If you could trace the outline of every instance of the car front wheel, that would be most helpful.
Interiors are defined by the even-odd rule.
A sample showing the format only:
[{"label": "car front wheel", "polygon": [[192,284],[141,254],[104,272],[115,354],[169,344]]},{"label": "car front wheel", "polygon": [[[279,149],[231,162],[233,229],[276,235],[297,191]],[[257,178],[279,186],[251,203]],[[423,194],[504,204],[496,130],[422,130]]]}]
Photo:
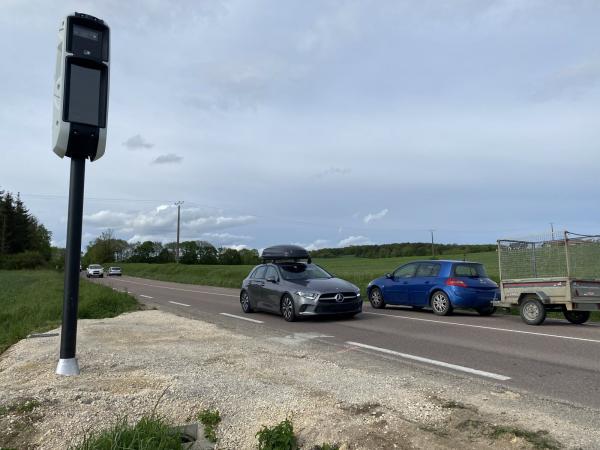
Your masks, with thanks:
[{"label": "car front wheel", "polygon": [[297,320],[293,298],[289,295],[285,295],[282,300],[281,307],[281,312],[285,320],[289,322],[293,322]]},{"label": "car front wheel", "polygon": [[445,292],[441,291],[436,291],[432,296],[431,301],[431,305],[433,312],[437,315],[444,316],[449,315],[452,311],[452,305],[449,298]]},{"label": "car front wheel", "polygon": [[370,291],[369,296],[369,300],[373,308],[378,309],[386,308],[385,307],[385,302],[381,291],[377,286]]},{"label": "car front wheel", "polygon": [[250,313],[254,312],[253,308],[251,306],[249,296],[247,292],[248,291],[243,291],[240,296],[240,300],[242,309],[244,313]]}]

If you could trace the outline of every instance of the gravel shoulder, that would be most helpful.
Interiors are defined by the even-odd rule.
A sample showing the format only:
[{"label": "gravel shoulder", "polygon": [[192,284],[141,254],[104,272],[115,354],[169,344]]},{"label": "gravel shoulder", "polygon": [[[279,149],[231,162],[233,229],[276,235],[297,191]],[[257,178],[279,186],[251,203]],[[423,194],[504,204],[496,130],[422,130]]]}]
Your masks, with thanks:
[{"label": "gravel shoulder", "polygon": [[[471,378],[453,375],[367,354],[355,349],[330,345],[325,337],[298,333],[287,336],[248,328],[243,334],[231,326],[223,326],[152,310],[125,314],[112,319],[80,320],[78,349],[82,375],[78,377],[59,377],[54,375],[59,337],[25,339],[0,356],[0,447],[59,449],[78,443],[86,432],[105,427],[121,414],[133,420],[155,409],[174,424],[190,423],[194,415],[204,408],[219,408],[223,420],[218,428],[218,449],[256,449],[255,433],[264,425],[273,425],[291,415],[302,447],[308,449],[324,442],[335,442],[348,449],[535,448],[596,448],[600,438],[600,411],[543,399]],[[35,406],[26,411],[11,410],[10,405],[20,405],[28,401]]]}]

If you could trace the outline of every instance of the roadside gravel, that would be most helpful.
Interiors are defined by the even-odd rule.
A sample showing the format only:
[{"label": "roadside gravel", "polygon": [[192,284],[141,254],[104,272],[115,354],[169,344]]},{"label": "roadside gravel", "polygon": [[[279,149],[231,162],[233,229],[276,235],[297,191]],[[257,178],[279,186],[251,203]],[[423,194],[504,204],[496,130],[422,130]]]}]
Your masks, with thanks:
[{"label": "roadside gravel", "polygon": [[[537,438],[554,448],[593,448],[600,439],[597,413],[590,421],[589,411],[567,405],[554,405],[541,400],[536,404],[521,394],[479,383],[465,383],[465,378],[446,380],[437,373],[383,359],[373,362],[373,357],[351,349],[329,346],[319,341],[318,336],[299,334],[288,336],[247,336],[219,326],[158,311],[139,311],[111,319],[79,321],[79,355],[82,373],[80,377],[59,377],[54,375],[59,337],[29,339],[19,342],[0,357],[0,406],[15,405],[32,398],[40,404],[30,412],[0,414],[0,446],[24,448],[61,449],[78,442],[86,432],[107,427],[121,414],[133,420],[155,409],[174,424],[190,423],[198,412],[205,408],[219,408],[223,420],[217,430],[219,449],[256,449],[256,433],[262,425],[273,425],[291,415],[302,447],[308,449],[324,442],[335,442],[348,449],[533,448]],[[532,431],[523,435],[514,431],[499,432],[499,425]],[[539,429],[549,430],[551,434],[533,433]]]}]

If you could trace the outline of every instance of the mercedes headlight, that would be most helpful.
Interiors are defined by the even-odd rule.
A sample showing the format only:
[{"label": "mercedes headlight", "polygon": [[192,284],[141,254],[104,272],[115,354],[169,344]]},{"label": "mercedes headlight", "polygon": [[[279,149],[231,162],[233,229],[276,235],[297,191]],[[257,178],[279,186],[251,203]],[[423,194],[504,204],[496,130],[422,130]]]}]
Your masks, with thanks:
[{"label": "mercedes headlight", "polygon": [[312,301],[317,299],[317,298],[319,294],[318,293],[302,291],[297,291],[296,294],[297,295],[303,299]]}]

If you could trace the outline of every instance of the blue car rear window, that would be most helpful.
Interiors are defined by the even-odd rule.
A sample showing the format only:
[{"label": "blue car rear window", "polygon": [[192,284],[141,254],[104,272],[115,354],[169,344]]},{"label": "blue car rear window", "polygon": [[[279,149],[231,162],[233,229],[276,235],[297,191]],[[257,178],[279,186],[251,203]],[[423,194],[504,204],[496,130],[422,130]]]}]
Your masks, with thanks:
[{"label": "blue car rear window", "polygon": [[455,264],[453,270],[453,276],[458,277],[465,277],[488,278],[484,267],[482,264],[475,264],[463,263],[461,264]]}]

